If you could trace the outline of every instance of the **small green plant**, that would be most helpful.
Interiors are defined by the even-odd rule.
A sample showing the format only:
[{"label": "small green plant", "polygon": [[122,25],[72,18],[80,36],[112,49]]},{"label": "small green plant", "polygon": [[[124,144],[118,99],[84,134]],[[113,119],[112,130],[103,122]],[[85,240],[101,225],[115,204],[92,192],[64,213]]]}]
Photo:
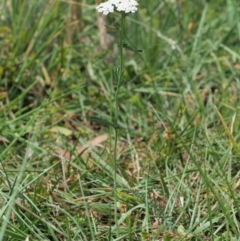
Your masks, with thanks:
[{"label": "small green plant", "polygon": [[123,76],[124,73],[123,68],[124,60],[123,53],[123,49],[126,48],[133,50],[133,48],[124,42],[124,38],[123,34],[124,28],[124,20],[128,13],[133,13],[137,11],[138,3],[134,0],[124,0],[118,1],[114,0],[110,0],[97,6],[97,10],[105,15],[112,13],[116,10],[120,15],[120,24],[115,24],[114,27],[119,34],[119,44],[118,42],[119,50],[119,65],[115,66],[113,71],[114,75],[114,79],[116,87],[114,93],[111,93],[113,97],[113,108],[114,110],[112,114],[112,121],[105,120],[101,118],[96,117],[92,118],[92,120],[109,126],[113,128],[115,133],[114,142],[114,155],[113,159],[114,167],[114,189],[113,187],[115,205],[114,206],[114,216],[116,228],[117,237],[119,233],[119,229],[117,215],[117,204],[118,200],[117,195],[117,176],[116,178],[117,172],[117,145],[119,134],[118,115],[119,117],[119,93],[120,89],[124,83]]}]

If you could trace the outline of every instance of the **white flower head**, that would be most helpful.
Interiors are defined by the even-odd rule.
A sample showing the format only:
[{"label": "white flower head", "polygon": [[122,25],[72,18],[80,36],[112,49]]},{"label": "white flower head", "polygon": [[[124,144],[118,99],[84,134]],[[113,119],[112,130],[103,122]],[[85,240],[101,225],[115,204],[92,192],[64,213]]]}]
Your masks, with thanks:
[{"label": "white flower head", "polygon": [[114,12],[114,7],[115,7],[117,11],[122,12],[128,13],[132,12],[133,13],[137,11],[137,9],[138,3],[134,0],[107,0],[109,1],[100,4],[95,8],[99,11],[97,12],[101,12],[105,15],[107,15],[109,13]]}]

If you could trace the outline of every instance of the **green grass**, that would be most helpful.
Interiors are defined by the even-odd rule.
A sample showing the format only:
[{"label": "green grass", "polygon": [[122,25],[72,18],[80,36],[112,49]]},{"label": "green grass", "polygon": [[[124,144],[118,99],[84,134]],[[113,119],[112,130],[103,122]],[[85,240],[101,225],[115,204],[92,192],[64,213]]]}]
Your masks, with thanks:
[{"label": "green grass", "polygon": [[[112,112],[112,94],[115,88],[112,82],[114,65],[118,64],[116,31],[107,28],[108,34],[104,35],[105,27],[97,24],[102,19],[95,11],[96,1],[53,1],[1,0],[0,5],[0,188],[0,240],[81,240],[85,241],[122,240],[130,241],[147,240],[179,241],[192,240],[236,241],[240,239],[240,180],[240,120],[240,19],[239,15],[240,5],[237,0],[196,1],[139,1],[139,11],[127,17],[125,33],[127,44],[143,52],[124,51],[124,77],[125,83],[119,92],[119,137],[117,145],[117,195],[118,203],[114,202],[113,188],[114,160],[113,149],[114,137],[109,128],[90,120],[94,115],[110,121]],[[106,25],[112,26],[115,15],[105,18]],[[115,222],[114,213],[117,204],[117,226]],[[108,41],[108,46],[101,45],[104,39]]]}]

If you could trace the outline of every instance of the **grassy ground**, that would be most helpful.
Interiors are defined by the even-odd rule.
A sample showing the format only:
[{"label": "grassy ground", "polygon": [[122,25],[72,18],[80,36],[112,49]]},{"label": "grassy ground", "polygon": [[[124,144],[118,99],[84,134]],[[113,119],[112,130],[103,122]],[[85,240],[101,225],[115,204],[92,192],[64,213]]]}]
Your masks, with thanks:
[{"label": "grassy ground", "polygon": [[[125,33],[128,44],[143,52],[124,51],[124,77],[126,81],[119,94],[120,108],[119,118],[120,132],[117,149],[117,203],[113,200],[113,137],[111,129],[88,119],[93,116],[109,119],[112,111],[113,69],[118,62],[116,33],[111,28],[105,29],[104,24],[112,27],[115,15],[104,18],[95,11],[96,3],[92,0],[61,1],[51,0],[32,1],[22,0],[1,0],[0,5],[0,110],[0,224],[0,240],[97,240],[127,240],[131,241],[146,240],[221,240],[225,241],[240,240],[240,163],[240,123],[239,119],[240,101],[240,4],[238,0],[196,1],[179,0],[167,1],[139,1],[139,12],[127,16]],[[114,221],[114,208],[117,204],[118,225]],[[120,226],[120,232],[116,232],[116,226]]]}]

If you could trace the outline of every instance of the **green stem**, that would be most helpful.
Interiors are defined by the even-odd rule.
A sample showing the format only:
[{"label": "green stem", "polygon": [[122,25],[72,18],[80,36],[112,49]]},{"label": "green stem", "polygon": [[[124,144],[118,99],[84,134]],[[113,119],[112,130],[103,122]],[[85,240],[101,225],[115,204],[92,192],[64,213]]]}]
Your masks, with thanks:
[{"label": "green stem", "polygon": [[118,206],[117,189],[117,143],[118,133],[117,129],[115,129],[115,133],[114,150],[114,216],[116,229],[117,237],[119,237],[119,232],[118,217],[117,206]]},{"label": "green stem", "polygon": [[[118,123],[119,107],[118,98],[119,90],[121,86],[123,74],[123,31],[124,19],[124,15],[122,12],[121,17],[121,19],[119,31],[119,40],[120,60],[120,74],[118,78],[117,79],[117,87],[115,93],[115,100],[114,98],[115,106],[115,110],[114,121],[116,125]],[[117,149],[118,133],[118,129],[119,128],[115,127],[115,132],[114,151],[114,203],[115,201],[114,210],[114,215],[115,221],[117,238],[119,235],[119,229],[117,213],[117,205],[118,201],[117,194]]]},{"label": "green stem", "polygon": [[115,94],[115,116],[114,116],[116,123],[118,119],[118,111],[119,107],[118,100],[118,96],[119,90],[121,86],[123,74],[123,31],[124,19],[124,15],[122,12],[121,16],[121,20],[119,30],[119,41],[120,59],[120,74],[118,79],[117,77],[117,86]]}]

